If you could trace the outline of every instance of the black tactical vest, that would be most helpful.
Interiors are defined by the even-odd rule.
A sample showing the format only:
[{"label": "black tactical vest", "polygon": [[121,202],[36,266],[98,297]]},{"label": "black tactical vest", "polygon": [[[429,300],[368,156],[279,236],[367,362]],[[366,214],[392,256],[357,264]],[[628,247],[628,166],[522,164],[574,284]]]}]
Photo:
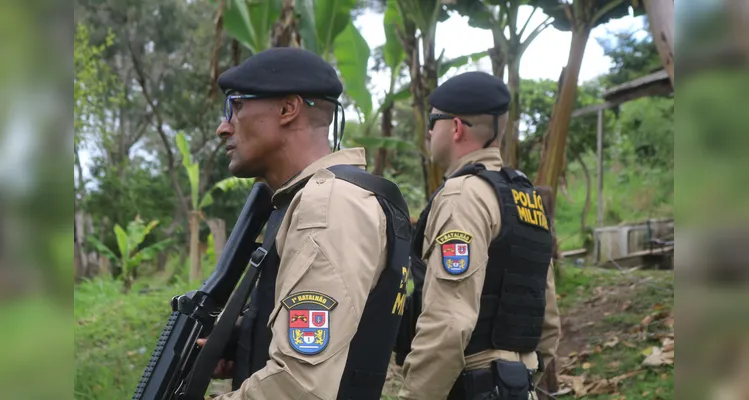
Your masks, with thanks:
[{"label": "black tactical vest", "polygon": [[[374,193],[386,217],[387,225],[387,264],[373,290],[369,293],[359,325],[350,345],[347,361],[342,377],[337,400],[379,400],[385,380],[391,352],[398,330],[405,303],[411,228],[407,205],[396,185],[354,166],[337,165],[327,168],[337,177]],[[264,266],[242,321],[237,351],[235,376],[233,382],[233,390],[237,390],[243,381],[265,366],[269,358],[268,351],[273,333],[266,325],[274,306],[275,286],[280,260],[274,244],[266,257],[271,257]],[[298,183],[284,195],[283,206],[274,212],[269,219],[267,230],[271,231],[273,224],[280,224],[294,194],[306,184],[308,179]]]},{"label": "black tactical vest", "polygon": [[[470,174],[478,176],[493,187],[499,201],[501,216],[501,227],[499,235],[490,242],[487,268],[481,298],[478,320],[464,354],[474,354],[487,349],[498,349],[523,353],[535,351],[541,337],[545,310],[546,278],[552,254],[552,238],[546,213],[541,202],[541,198],[525,175],[509,168],[503,168],[499,171],[489,171],[481,164],[471,164],[454,173],[451,178]],[[416,226],[411,253],[411,267],[415,285],[412,302],[415,309],[411,315],[419,316],[421,310],[421,291],[427,264],[422,260],[424,235],[427,219],[434,197],[443,188],[440,187],[422,212]]]}]

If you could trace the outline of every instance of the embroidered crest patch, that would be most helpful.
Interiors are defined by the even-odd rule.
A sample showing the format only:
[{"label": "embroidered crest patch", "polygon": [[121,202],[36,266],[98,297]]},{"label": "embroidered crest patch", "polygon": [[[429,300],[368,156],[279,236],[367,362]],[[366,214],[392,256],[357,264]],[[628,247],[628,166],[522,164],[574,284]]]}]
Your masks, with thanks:
[{"label": "embroidered crest patch", "polygon": [[466,232],[455,230],[451,230],[439,236],[436,240],[441,246],[442,256],[442,265],[449,274],[458,275],[463,273],[468,269],[470,262],[470,251],[469,244],[474,236]]},{"label": "embroidered crest patch", "polygon": [[292,294],[282,300],[282,304],[289,312],[289,340],[293,349],[301,354],[310,355],[318,354],[326,348],[329,342],[330,330],[330,313],[338,304],[336,300],[331,297],[319,292],[309,291],[305,291]]}]

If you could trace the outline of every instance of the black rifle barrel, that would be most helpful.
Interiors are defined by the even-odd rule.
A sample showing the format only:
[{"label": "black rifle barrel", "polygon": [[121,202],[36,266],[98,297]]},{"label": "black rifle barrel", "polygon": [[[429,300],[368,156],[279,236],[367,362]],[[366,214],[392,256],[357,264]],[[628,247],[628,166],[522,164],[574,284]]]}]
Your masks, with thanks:
[{"label": "black rifle barrel", "polygon": [[[219,311],[223,308],[246,268],[253,250],[256,248],[255,241],[265,225],[273,208],[271,201],[272,191],[266,183],[255,183],[242,211],[232,231],[215,270],[197,292],[193,291],[185,295],[172,298],[172,312],[152,354],[132,398],[134,400],[169,400],[184,383],[191,370],[200,350],[195,341],[211,328]],[[196,306],[201,313],[187,314],[180,306],[183,300]],[[196,315],[204,317],[196,319]]]}]

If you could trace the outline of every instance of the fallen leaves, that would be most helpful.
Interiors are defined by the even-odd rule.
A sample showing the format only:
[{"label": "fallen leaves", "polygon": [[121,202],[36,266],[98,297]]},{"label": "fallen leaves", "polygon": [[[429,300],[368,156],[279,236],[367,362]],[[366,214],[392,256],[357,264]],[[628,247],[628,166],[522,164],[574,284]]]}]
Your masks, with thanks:
[{"label": "fallen leaves", "polygon": [[558,380],[561,386],[560,390],[555,394],[558,395],[572,393],[577,397],[589,395],[616,394],[619,389],[619,384],[623,381],[645,371],[641,369],[626,373],[610,379],[600,379],[592,378],[589,382],[586,375],[577,376],[567,375],[559,375]]},{"label": "fallen leaves", "polygon": [[615,336],[613,336],[607,340],[604,344],[604,347],[607,348],[612,348],[616,346],[619,342],[619,339]]},{"label": "fallen leaves", "polygon": [[655,367],[665,365],[669,365],[674,363],[674,351],[672,350],[665,352],[661,349],[653,346],[643,351],[642,354],[646,356],[641,365],[647,366],[651,366]]}]

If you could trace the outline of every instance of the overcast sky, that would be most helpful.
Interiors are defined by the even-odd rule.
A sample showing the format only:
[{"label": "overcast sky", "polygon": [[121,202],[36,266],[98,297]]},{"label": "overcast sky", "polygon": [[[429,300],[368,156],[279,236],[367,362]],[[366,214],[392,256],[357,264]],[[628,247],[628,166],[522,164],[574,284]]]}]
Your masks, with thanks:
[{"label": "overcast sky", "polygon": [[[521,77],[525,79],[537,79],[542,78],[558,80],[562,67],[566,65],[570,46],[571,33],[559,31],[550,27],[540,34],[527,50],[522,59],[520,69]],[[446,21],[438,24],[436,39],[436,56],[444,49],[446,59],[482,51],[494,46],[490,30],[473,28],[468,25],[468,18],[455,13]],[[594,38],[607,36],[607,30],[617,31],[643,27],[643,17],[627,16],[610,22],[594,29],[588,41],[580,74],[580,83],[609,71],[610,59],[603,55],[603,50]],[[372,49],[385,43],[385,37],[383,23],[383,15],[370,12],[361,16],[354,22]],[[372,78],[374,86],[373,94],[376,105],[389,85],[388,73],[381,74],[374,74]],[[469,65],[460,69],[453,69],[440,79],[440,83],[451,76],[469,70],[479,70],[491,73],[491,63],[487,56],[476,65]],[[536,12],[525,35],[546,18],[542,12]],[[526,20],[532,9],[528,7],[521,7],[518,21],[522,23]]]}]

